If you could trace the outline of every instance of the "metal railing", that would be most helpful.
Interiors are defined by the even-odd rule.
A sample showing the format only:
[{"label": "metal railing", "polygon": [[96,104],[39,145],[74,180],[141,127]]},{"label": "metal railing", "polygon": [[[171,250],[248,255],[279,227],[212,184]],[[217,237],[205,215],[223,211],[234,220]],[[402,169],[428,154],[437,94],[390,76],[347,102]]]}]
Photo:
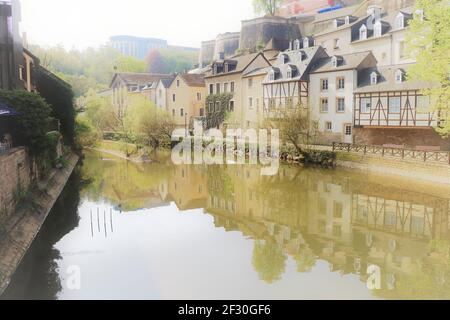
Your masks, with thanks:
[{"label": "metal railing", "polygon": [[450,165],[450,152],[446,151],[434,151],[416,150],[398,147],[374,146],[366,145],[362,145],[343,143],[333,143],[333,151],[342,151],[350,153],[358,153],[366,155],[374,155],[382,157],[396,158],[404,160],[413,160],[425,162],[429,162],[445,164]]}]

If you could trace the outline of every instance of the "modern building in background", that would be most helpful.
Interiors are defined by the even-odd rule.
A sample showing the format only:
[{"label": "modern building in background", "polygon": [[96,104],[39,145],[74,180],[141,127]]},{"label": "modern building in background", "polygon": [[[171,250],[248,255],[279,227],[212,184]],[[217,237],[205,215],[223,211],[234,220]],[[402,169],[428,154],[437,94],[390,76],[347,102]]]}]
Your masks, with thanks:
[{"label": "modern building in background", "polygon": [[155,49],[167,48],[168,44],[166,40],[159,39],[153,38],[144,38],[125,35],[120,35],[118,36],[114,36],[110,38],[110,45],[124,55],[134,57],[138,59],[144,59],[150,50]]},{"label": "modern building in background", "polygon": [[24,58],[23,53],[22,41],[19,30],[19,24],[21,20],[20,3],[18,0],[0,0],[0,88],[10,90],[19,88],[23,85],[20,79],[20,66],[23,65]]}]

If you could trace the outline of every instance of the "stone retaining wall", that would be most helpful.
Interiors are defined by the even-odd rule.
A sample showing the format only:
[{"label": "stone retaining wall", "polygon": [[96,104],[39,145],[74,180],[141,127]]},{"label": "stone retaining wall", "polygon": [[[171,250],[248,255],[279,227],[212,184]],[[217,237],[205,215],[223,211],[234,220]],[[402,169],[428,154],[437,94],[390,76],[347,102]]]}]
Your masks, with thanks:
[{"label": "stone retaining wall", "polygon": [[27,190],[31,180],[30,165],[30,159],[24,147],[13,149],[4,154],[0,155],[0,219],[9,214],[14,207],[15,203],[14,194],[19,190]]}]

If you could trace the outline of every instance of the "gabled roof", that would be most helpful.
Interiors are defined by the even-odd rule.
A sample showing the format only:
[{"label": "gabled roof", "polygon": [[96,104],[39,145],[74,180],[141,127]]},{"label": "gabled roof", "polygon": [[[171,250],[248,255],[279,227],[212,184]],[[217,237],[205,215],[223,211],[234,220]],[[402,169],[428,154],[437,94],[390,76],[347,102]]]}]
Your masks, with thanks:
[{"label": "gabled roof", "polygon": [[202,74],[181,74],[179,75],[188,86],[193,87],[204,87],[205,85],[204,75]]},{"label": "gabled roof", "polygon": [[[240,73],[244,72],[247,67],[260,56],[262,56],[267,62],[269,66],[271,64],[270,63],[262,52],[257,52],[257,53],[238,55],[233,56],[225,60],[217,60],[212,64],[214,67],[214,64],[219,63],[226,63],[224,62],[232,63],[236,65],[235,69],[229,72],[225,72],[214,75],[210,72],[204,77],[207,78],[228,75],[233,74]],[[249,72],[250,72],[254,70],[249,70]]]},{"label": "gabled roof", "polygon": [[160,79],[160,81],[164,87],[165,89],[169,88],[175,78],[176,77],[171,77],[173,78],[168,78]]},{"label": "gabled roof", "polygon": [[[401,70],[406,73],[411,64],[403,64],[401,65],[395,65],[383,67],[378,67],[362,69],[358,73],[358,87],[354,92],[360,93],[381,92],[394,91],[417,90],[433,87],[433,85],[427,82],[419,81],[410,81],[406,79],[399,84],[396,80],[395,75],[398,70]],[[377,84],[372,85],[370,81],[370,77],[373,72],[379,74]]]},{"label": "gabled roof", "polygon": [[376,64],[376,60],[371,51],[365,51],[367,52],[352,53],[354,54],[339,55],[342,59],[337,67],[333,67],[331,63],[332,57],[321,59],[313,66],[311,73],[319,73],[340,71],[347,70],[351,70],[365,68],[369,67]]},{"label": "gabled roof", "polygon": [[149,83],[157,82],[162,79],[169,79],[173,78],[173,75],[167,74],[163,74],[141,73],[116,73],[113,77],[113,78],[110,85],[110,88],[114,82],[118,79],[119,79],[127,85],[145,85]]}]

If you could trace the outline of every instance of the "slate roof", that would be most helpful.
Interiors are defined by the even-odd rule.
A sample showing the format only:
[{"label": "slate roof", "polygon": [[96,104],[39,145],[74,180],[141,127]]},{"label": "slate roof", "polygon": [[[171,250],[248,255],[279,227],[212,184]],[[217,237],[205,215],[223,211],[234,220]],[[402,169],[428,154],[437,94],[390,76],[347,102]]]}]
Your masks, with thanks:
[{"label": "slate roof", "polygon": [[242,73],[249,65],[251,63],[260,55],[262,55],[267,61],[267,59],[263,53],[259,52],[256,53],[239,55],[237,55],[233,56],[224,60],[217,60],[213,62],[213,66],[217,63],[227,63],[225,62],[231,63],[236,65],[235,69],[232,70],[232,71],[220,73],[215,75],[213,75],[212,71],[208,72],[208,74],[204,77],[207,78],[238,73]]},{"label": "slate roof", "polygon": [[[290,81],[306,80],[308,76],[308,72],[313,66],[317,59],[322,59],[328,57],[324,49],[320,46],[315,46],[297,50],[289,50],[279,54],[287,56],[287,63],[282,63],[277,61],[272,68],[278,75],[274,81],[265,80],[265,83],[272,83]],[[287,78],[287,71],[290,69],[293,73],[291,78]],[[304,57],[302,60],[302,54]]]},{"label": "slate roof", "polygon": [[[395,74],[399,69],[407,73],[407,71],[411,64],[404,64],[400,65],[395,65],[383,67],[366,68],[359,71],[358,74],[358,88],[353,92],[360,93],[382,92],[391,91],[396,91],[417,90],[429,88],[433,86],[431,83],[420,81],[409,81],[405,79],[400,83],[396,83]],[[371,86],[370,76],[374,71],[379,74],[377,84]]]},{"label": "slate roof", "polygon": [[351,70],[355,69],[366,68],[376,64],[376,60],[371,51],[362,52],[336,56],[339,58],[340,62],[337,67],[333,67],[331,63],[332,59],[332,56],[327,58],[321,59],[313,66],[311,73],[319,73],[340,71],[347,70]]},{"label": "slate roof", "polygon": [[117,78],[118,78],[122,81],[127,85],[146,85],[150,83],[159,82],[159,80],[164,79],[173,79],[173,75],[167,74],[161,74],[141,73],[116,73],[113,77],[112,81],[111,82],[111,87]]},{"label": "slate roof", "polygon": [[180,74],[180,76],[188,86],[195,87],[204,87],[205,85],[204,75],[202,74]]}]

